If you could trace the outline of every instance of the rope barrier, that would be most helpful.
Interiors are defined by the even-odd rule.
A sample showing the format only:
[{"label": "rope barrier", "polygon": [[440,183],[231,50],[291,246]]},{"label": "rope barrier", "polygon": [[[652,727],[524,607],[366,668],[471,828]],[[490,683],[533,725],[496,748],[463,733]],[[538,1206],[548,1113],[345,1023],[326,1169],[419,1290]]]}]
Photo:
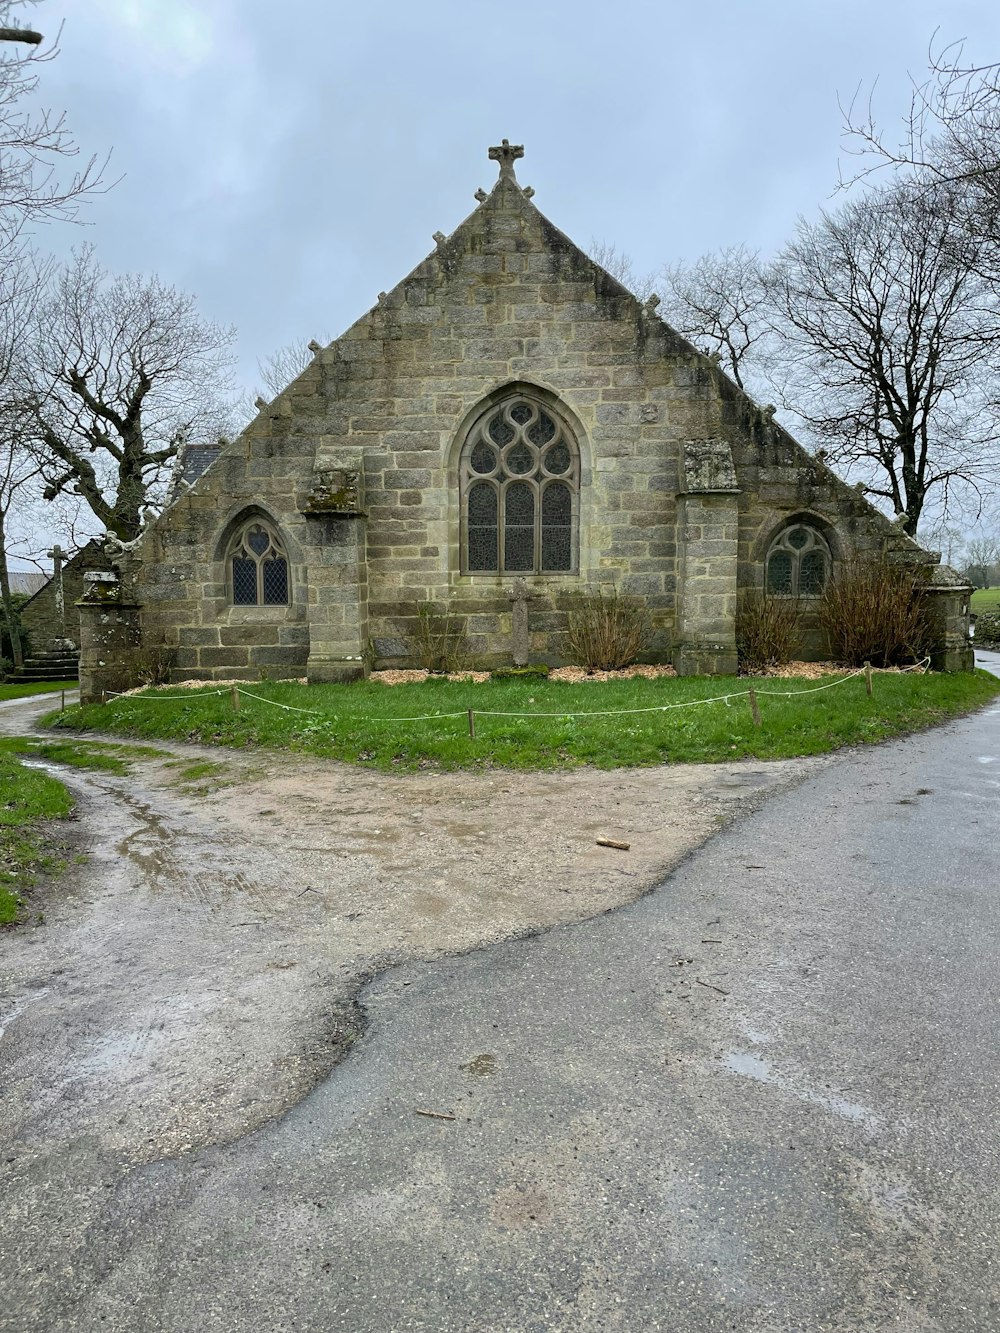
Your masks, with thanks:
[{"label": "rope barrier", "polygon": [[183,693],[174,695],[146,694],[139,694],[131,691],[125,692],[106,691],[106,696],[109,700],[113,698],[129,698],[158,701],[172,701],[196,698],[205,698],[229,693],[229,688],[209,691],[198,690],[197,692],[190,690]]},{"label": "rope barrier", "polygon": [[240,695],[254,699],[260,702],[267,703],[284,710],[308,714],[313,714],[317,710],[300,708],[278,702],[256,694],[237,686],[235,688]]},{"label": "rope barrier", "polygon": [[719,696],[715,696],[699,700],[691,700],[678,703],[629,709],[599,710],[580,712],[533,712],[529,713],[478,709],[473,710],[477,717],[484,716],[522,718],[568,718],[627,715],[669,711],[674,709],[700,706],[704,704],[719,702],[728,702],[732,699],[746,697],[746,692],[737,692]]},{"label": "rope barrier", "polygon": [[864,671],[855,671],[849,675],[836,680],[830,681],[822,685],[791,691],[772,691],[756,690],[757,697],[794,697],[828,689],[865,675]]},{"label": "rope barrier", "polygon": [[[237,685],[213,690],[166,695],[158,694],[129,694],[129,698],[157,701],[175,701],[187,699],[213,697],[231,693],[287,711],[316,717],[325,716],[332,723],[410,723],[447,720],[469,716],[523,719],[558,718],[567,720],[581,718],[622,716],[658,713],[722,702],[729,706],[732,700],[759,697],[791,698],[829,689],[866,675],[862,669],[816,686],[784,691],[760,690],[751,685],[748,689],[705,698],[636,708],[580,711],[543,711],[523,712],[503,710],[475,709],[423,715],[343,718],[336,714],[325,715],[318,710],[289,705],[262,696]],[[925,670],[931,660],[927,659],[903,670]],[[108,692],[109,698],[127,697],[121,692]]]},{"label": "rope barrier", "polygon": [[[414,716],[415,717],[371,717],[360,719],[366,722],[413,722],[467,716],[467,709],[456,712]],[[318,715],[318,710],[301,708],[281,703],[253,693],[240,687],[236,687],[239,694],[276,707],[291,711],[314,715]],[[329,714],[330,720],[339,720],[339,714]]]}]

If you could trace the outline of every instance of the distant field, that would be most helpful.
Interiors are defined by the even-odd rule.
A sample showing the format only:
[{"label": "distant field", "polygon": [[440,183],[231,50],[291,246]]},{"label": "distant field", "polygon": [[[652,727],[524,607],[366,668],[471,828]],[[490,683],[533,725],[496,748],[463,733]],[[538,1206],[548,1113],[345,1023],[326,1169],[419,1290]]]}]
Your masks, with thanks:
[{"label": "distant field", "polygon": [[988,611],[1000,610],[1000,586],[986,589],[978,589],[973,592],[971,599],[971,608],[974,613],[978,614]]}]

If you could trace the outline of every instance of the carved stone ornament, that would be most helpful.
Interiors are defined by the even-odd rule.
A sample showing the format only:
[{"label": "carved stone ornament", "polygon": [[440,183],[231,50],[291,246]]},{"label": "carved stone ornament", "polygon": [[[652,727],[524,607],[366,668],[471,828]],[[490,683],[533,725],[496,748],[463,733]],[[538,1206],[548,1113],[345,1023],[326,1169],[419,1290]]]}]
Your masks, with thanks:
[{"label": "carved stone ornament", "polygon": [[116,603],[121,601],[121,585],[118,575],[110,571],[88,570],[83,573],[83,592],[80,601],[90,604]]},{"label": "carved stone ornament", "polygon": [[325,513],[349,517],[363,514],[362,475],[360,471],[333,467],[319,467],[313,473],[313,487],[303,507],[304,513]]},{"label": "carved stone ornament", "polygon": [[689,493],[736,492],[738,488],[734,464],[729,444],[722,438],[684,441],[684,459],[683,490]]}]

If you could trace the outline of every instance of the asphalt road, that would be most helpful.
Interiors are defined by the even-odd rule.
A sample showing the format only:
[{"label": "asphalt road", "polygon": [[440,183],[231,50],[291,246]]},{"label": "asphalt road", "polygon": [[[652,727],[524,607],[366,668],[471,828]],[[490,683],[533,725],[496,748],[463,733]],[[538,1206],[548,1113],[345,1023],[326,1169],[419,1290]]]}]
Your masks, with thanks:
[{"label": "asphalt road", "polygon": [[281,1121],[237,1142],[122,1172],[110,1156],[96,1175],[84,1145],[32,1164],[32,1186],[0,1279],[0,1330],[108,1330],[430,1331],[671,1330],[675,1333],[881,1330],[993,1333],[1000,1328],[997,995],[1000,954],[1000,705],[935,732],[843,757],[715,838],[643,901],[607,916],[446,961],[391,970],[366,989],[369,1030],[344,1064]]}]

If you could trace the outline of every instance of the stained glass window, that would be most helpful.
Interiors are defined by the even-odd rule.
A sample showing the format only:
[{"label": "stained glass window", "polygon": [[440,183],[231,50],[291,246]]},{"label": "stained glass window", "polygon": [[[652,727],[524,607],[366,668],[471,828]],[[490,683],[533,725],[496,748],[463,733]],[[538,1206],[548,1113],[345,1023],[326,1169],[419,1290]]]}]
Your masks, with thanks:
[{"label": "stained glass window", "polygon": [[824,590],[830,570],[831,562],[829,547],[818,531],[804,524],[797,524],[782,531],[772,543],[767,557],[765,582],[766,590],[771,594],[798,597],[819,597]]},{"label": "stained glass window", "polygon": [[579,452],[571,433],[553,412],[544,410],[530,397],[518,394],[492,408],[474,425],[463,447],[460,466],[460,487],[462,511],[462,569],[468,573],[568,573],[576,566],[577,507],[579,491]]},{"label": "stained glass window", "polygon": [[238,533],[231,547],[229,562],[233,605],[253,606],[260,605],[287,605],[290,601],[287,558],[280,540],[270,527],[259,520],[253,520]]},{"label": "stained glass window", "polygon": [[544,572],[565,572],[571,570],[572,538],[572,494],[568,485],[563,482],[553,482],[546,487],[542,496],[542,514],[541,535],[542,539],[541,566]]},{"label": "stained glass window", "polygon": [[491,483],[479,482],[470,487],[467,498],[467,510],[468,566],[470,571],[483,572],[496,570],[498,558],[498,491]]}]

